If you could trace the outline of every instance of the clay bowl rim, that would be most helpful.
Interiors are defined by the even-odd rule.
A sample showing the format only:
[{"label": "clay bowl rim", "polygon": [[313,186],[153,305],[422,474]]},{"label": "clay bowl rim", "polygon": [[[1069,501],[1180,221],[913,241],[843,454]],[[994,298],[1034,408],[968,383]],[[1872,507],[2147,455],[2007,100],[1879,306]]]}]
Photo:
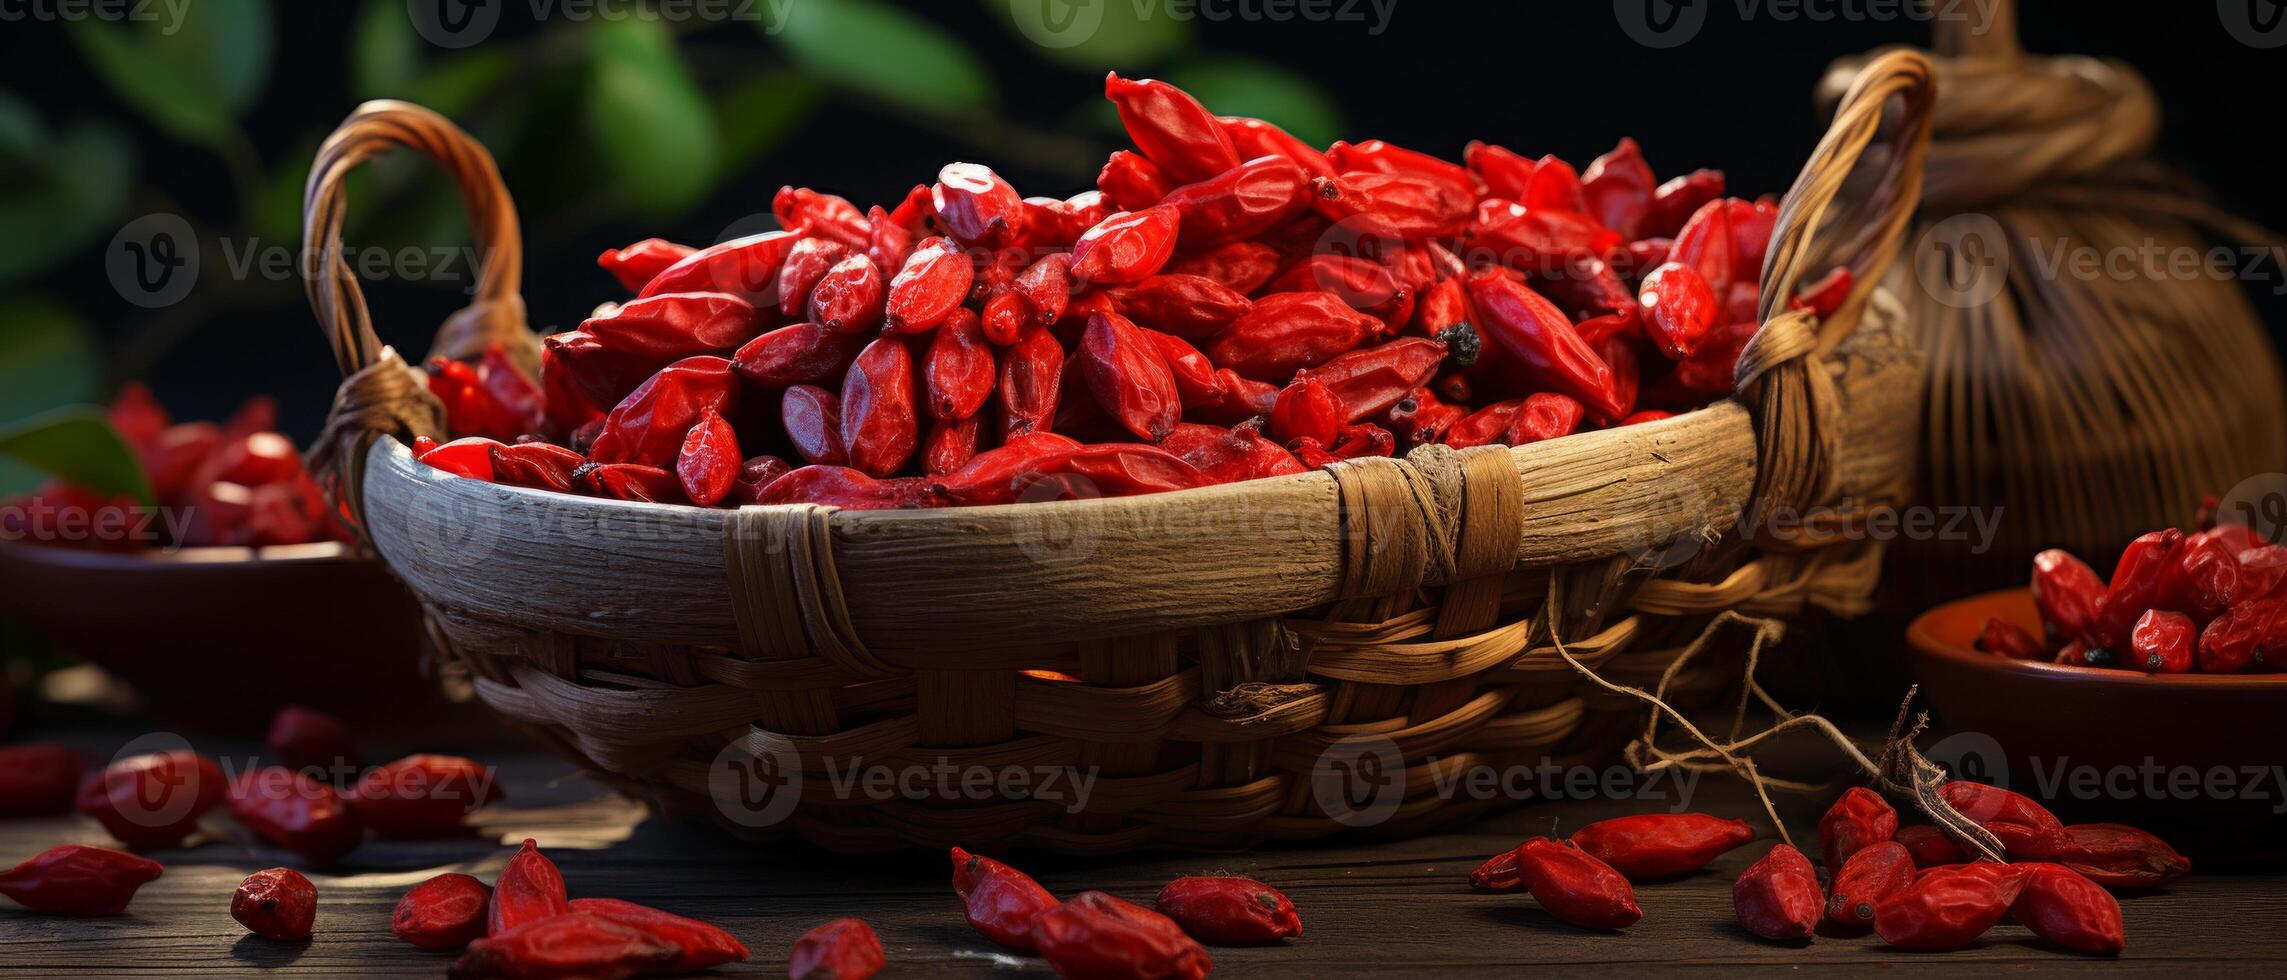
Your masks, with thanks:
[{"label": "clay bowl rim", "polygon": [[1943,660],[1983,673],[2020,681],[2050,681],[2071,684],[2183,688],[2277,690],[2287,696],[2287,672],[2222,674],[2204,673],[2161,674],[2118,668],[2102,668],[1998,657],[1975,649],[1967,641],[1947,640],[1955,620],[1973,624],[1970,636],[1991,616],[1999,615],[2037,632],[2039,624],[2008,613],[2032,609],[2029,587],[2013,587],[1945,602],[1917,616],[1907,628],[1907,640],[1917,656]]}]

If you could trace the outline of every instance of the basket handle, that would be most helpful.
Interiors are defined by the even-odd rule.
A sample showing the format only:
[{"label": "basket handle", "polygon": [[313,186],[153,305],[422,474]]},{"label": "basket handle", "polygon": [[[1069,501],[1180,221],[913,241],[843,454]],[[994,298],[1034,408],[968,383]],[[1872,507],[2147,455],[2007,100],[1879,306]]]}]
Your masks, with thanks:
[{"label": "basket handle", "polygon": [[346,379],[381,361],[384,348],[374,331],[362,289],[343,252],[342,233],[347,207],[347,180],[365,162],[402,147],[416,150],[442,166],[458,185],[478,253],[475,299],[445,323],[431,354],[450,357],[471,356],[491,343],[503,343],[525,368],[537,370],[537,343],[526,326],[520,292],[522,256],[520,229],[514,205],[489,152],[470,135],[433,110],[399,100],[376,100],[359,105],[319,147],[304,193],[303,264],[307,296]]},{"label": "basket handle", "polygon": [[[1921,53],[1900,49],[1871,58],[1840,101],[1829,128],[1782,201],[1760,283],[1760,329],[1739,356],[1735,377],[1738,394],[1755,409],[1759,462],[1753,500],[1760,505],[1802,509],[1827,499],[1841,423],[1827,416],[1841,409],[1832,379],[1818,362],[1855,328],[1900,249],[1919,202],[1936,88],[1933,64]],[[1822,322],[1788,305],[1802,276],[1820,271],[1840,258],[1853,272],[1853,288],[1836,312]],[[1893,130],[1880,145],[1888,154],[1873,185],[1838,214],[1829,214],[1860,164],[1887,118]]]},{"label": "basket handle", "polygon": [[307,296],[344,376],[321,434],[308,451],[307,466],[350,509],[355,527],[364,527],[363,473],[366,451],[377,437],[445,436],[443,407],[427,389],[425,376],[377,338],[360,284],[343,252],[348,176],[363,163],[399,148],[413,148],[442,166],[459,187],[476,246],[478,278],[472,303],[445,321],[429,354],[464,359],[499,343],[529,377],[538,378],[539,340],[527,327],[520,289],[522,257],[520,229],[515,209],[491,155],[471,136],[432,110],[401,101],[377,100],[360,105],[320,146],[305,188],[302,261]]}]

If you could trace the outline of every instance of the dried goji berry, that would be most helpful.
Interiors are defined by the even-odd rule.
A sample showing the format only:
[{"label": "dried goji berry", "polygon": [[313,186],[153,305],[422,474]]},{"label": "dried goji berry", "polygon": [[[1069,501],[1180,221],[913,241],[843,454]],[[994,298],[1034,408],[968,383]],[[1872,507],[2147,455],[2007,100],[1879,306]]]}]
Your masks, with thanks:
[{"label": "dried goji berry", "polygon": [[1890,840],[1899,827],[1897,811],[1879,795],[1863,787],[1851,787],[1835,802],[1820,820],[1818,827],[1823,858],[1830,873],[1839,870],[1851,855],[1860,849]]},{"label": "dried goji berry", "polygon": [[1069,273],[1074,283],[1081,286],[1105,286],[1139,282],[1159,272],[1173,254],[1179,223],[1178,210],[1166,205],[1158,205],[1139,211],[1114,213],[1081,235],[1072,248]]},{"label": "dried goji berry", "polygon": [[175,848],[197,829],[199,818],[225,799],[228,787],[220,768],[209,758],[184,749],[136,756],[115,761],[82,787],[76,797],[78,812],[97,820],[111,835],[133,849]]},{"label": "dried goji berry", "polygon": [[868,924],[857,918],[840,918],[817,926],[802,935],[789,953],[788,980],[866,980],[879,972],[886,961],[879,938]]},{"label": "dried goji berry", "polygon": [[695,251],[692,247],[669,242],[658,238],[648,238],[615,250],[606,250],[598,256],[598,265],[611,274],[630,292],[640,291],[661,272]]},{"label": "dried goji berry", "polygon": [[82,845],[65,845],[49,849],[0,874],[0,894],[41,914],[96,916],[121,914],[141,885],[160,877],[164,869],[157,862],[119,851]]},{"label": "dried goji berry", "polygon": [[885,330],[892,333],[919,333],[933,329],[943,322],[968,296],[974,277],[974,267],[970,258],[949,237],[935,237],[923,241],[913,250],[889,285],[885,302]]},{"label": "dried goji berry", "polygon": [[1936,827],[1924,825],[1902,827],[1894,834],[1892,840],[1907,848],[1917,868],[1922,868],[1966,862],[1969,858],[1968,852],[1948,834]]},{"label": "dried goji berry", "polygon": [[1633,881],[1696,872],[1721,854],[1752,841],[1755,831],[1744,821],[1696,813],[1654,813],[1620,817],[1595,822],[1577,829],[1569,840]]},{"label": "dried goji berry", "polygon": [[1231,876],[1189,876],[1176,879],[1162,888],[1155,901],[1156,910],[1176,922],[1189,935],[1207,943],[1234,944],[1267,942],[1302,935],[1302,923],[1291,900],[1278,890],[1253,879]]},{"label": "dried goji berry", "polygon": [[776,285],[778,270],[802,236],[797,232],[780,230],[748,236],[699,249],[660,272],[638,291],[638,298],[670,293],[721,292],[736,296],[761,309],[776,306]]},{"label": "dried goji berry", "polygon": [[1125,79],[1114,73],[1106,74],[1104,96],[1113,102],[1133,144],[1153,163],[1180,184],[1207,179],[1239,165],[1242,159],[1219,121],[1192,96],[1173,85],[1154,79]]},{"label": "dried goji berry", "polygon": [[1964,948],[1986,932],[2009,911],[2010,901],[1990,876],[1955,868],[1929,869],[1908,886],[1876,904],[1874,930],[1888,945],[1911,950],[1938,951]]},{"label": "dried goji berry", "polygon": [[265,744],[271,755],[283,765],[293,769],[327,768],[355,764],[357,757],[353,736],[345,723],[329,714],[302,705],[287,705],[277,711],[267,732]]},{"label": "dried goji berry", "polygon": [[286,868],[271,868],[246,876],[234,892],[230,908],[231,916],[256,936],[276,941],[298,941],[308,939],[312,932],[316,912],[317,892],[315,886],[299,872]]},{"label": "dried goji berry", "polygon": [[1034,921],[1043,913],[1059,904],[1052,894],[1028,876],[1003,863],[956,847],[950,853],[953,871],[952,885],[962,900],[968,923],[985,937],[1005,946],[1028,952],[1035,950]]},{"label": "dried goji berry", "polygon": [[844,376],[840,405],[840,431],[842,445],[850,466],[877,477],[888,476],[904,466],[918,445],[919,431],[915,381],[911,354],[903,341],[894,336],[882,336],[866,346]]},{"label": "dried goji berry", "polygon": [[2052,865],[2039,865],[2025,875],[2023,886],[2011,909],[2015,919],[2041,938],[2075,952],[2107,956],[2120,954],[2126,945],[2118,903],[2103,887],[2070,870]]},{"label": "dried goji berry", "polygon": [[1788,941],[1809,938],[1821,917],[1825,901],[1811,863],[1795,848],[1781,842],[1743,872],[1733,885],[1734,914],[1741,927],[1766,939]]},{"label": "dried goji berry", "polygon": [[485,934],[492,888],[472,876],[458,873],[445,873],[429,879],[407,891],[395,908],[392,917],[392,932],[407,942],[423,949],[458,950]]},{"label": "dried goji berry", "polygon": [[367,771],[357,781],[350,795],[351,804],[367,827],[384,837],[411,837],[449,833],[459,830],[469,812],[502,799],[502,790],[490,769],[464,757],[419,753]]},{"label": "dried goji berry", "polygon": [[678,950],[678,956],[659,971],[670,973],[693,973],[726,963],[743,961],[749,957],[748,949],[727,931],[708,923],[634,903],[612,898],[581,898],[568,901],[568,911],[574,914],[585,914],[638,931],[672,945]]},{"label": "dried goji berry", "polygon": [[973,247],[996,248],[1011,241],[1016,235],[1022,215],[1022,199],[1014,188],[988,167],[971,163],[951,163],[942,168],[931,193],[936,218],[953,238]]},{"label": "dried goji berry", "polygon": [[487,934],[497,939],[519,928],[562,916],[568,909],[568,896],[562,875],[554,863],[539,851],[535,839],[527,838],[503,867],[496,880],[486,918]]},{"label": "dried goji berry", "polygon": [[333,787],[299,772],[274,767],[247,771],[230,784],[229,804],[232,817],[260,839],[289,850],[319,868],[333,864],[360,844],[364,828],[359,816]]},{"label": "dried goji berry", "polygon": [[1557,841],[1541,836],[1522,842],[1515,852],[1520,876],[1528,890],[1544,909],[1562,921],[1589,928],[1622,929],[1638,921],[1642,914],[1628,880],[1609,865],[1569,841]]},{"label": "dried goji berry", "polygon": [[563,913],[523,923],[509,929],[493,929],[487,937],[474,940],[448,972],[453,978],[594,977],[624,977],[647,973],[671,972],[682,953],[673,943],[638,929],[615,923],[593,913]]},{"label": "dried goji berry", "polygon": [[1204,949],[1167,916],[1092,890],[1039,913],[1034,919],[1031,938],[1039,954],[1063,977],[1148,977],[1169,980],[1196,980],[1207,975],[1212,965]]},{"label": "dried goji berry", "polygon": [[1827,900],[1825,920],[1829,926],[1850,934],[1862,933],[1873,926],[1877,903],[1908,886],[1915,876],[1915,861],[1904,845],[1886,840],[1862,848],[1850,856],[1834,874],[1831,892]]}]

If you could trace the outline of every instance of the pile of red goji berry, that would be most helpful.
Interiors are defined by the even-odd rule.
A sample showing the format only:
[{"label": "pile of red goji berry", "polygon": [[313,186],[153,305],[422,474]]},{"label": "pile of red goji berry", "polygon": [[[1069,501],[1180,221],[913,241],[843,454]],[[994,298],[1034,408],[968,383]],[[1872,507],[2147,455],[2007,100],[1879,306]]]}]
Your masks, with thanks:
[{"label": "pile of red goji berry", "polygon": [[2002,618],[1990,618],[1976,644],[1980,650],[2008,658],[2159,673],[2234,673],[2287,668],[2287,547],[2265,540],[2242,523],[2218,523],[2214,497],[2199,512],[2194,534],[2171,528],[2145,534],[2129,544],[2106,582],[2081,560],[2059,548],[2035,556],[2031,588],[2045,631],[2041,638]]},{"label": "pile of red goji berry", "polygon": [[[1741,926],[1759,937],[1783,941],[1807,941],[1817,934],[1848,937],[1874,932],[1889,946],[1918,950],[1962,949],[2010,915],[2040,938],[2070,951],[2100,955],[2120,953],[2125,943],[2118,903],[2105,889],[2155,888],[2189,871],[2189,861],[2160,839],[2136,828],[2111,824],[2064,825],[2042,805],[2017,793],[1973,782],[1950,781],[1939,791],[1948,804],[2002,841],[2008,863],[1976,859],[1947,833],[1928,825],[1901,826],[1899,814],[1879,795],[1863,788],[1849,789],[1827,812],[1817,827],[1826,878],[1790,844],[1776,844],[1733,882],[1734,913]],[[1488,859],[1469,876],[1472,887],[1495,892],[1526,891],[1561,921],[1596,929],[1622,929],[1641,919],[1632,883],[1690,874],[1755,837],[1747,823],[1694,813],[1624,816],[1589,824],[1562,841],[1538,836]]]},{"label": "pile of red goji berry", "polygon": [[[1094,189],[1067,199],[1026,197],[984,165],[952,163],[893,207],[862,210],[838,196],[789,186],[772,203],[783,229],[696,249],[651,238],[600,258],[634,298],[602,306],[576,330],[547,337],[537,383],[495,350],[476,363],[431,361],[429,384],[446,406],[451,443],[416,442],[420,460],[463,477],[612,498],[717,505],[817,502],[852,508],[922,507],[1150,493],[1299,472],[1337,460],[1439,445],[1521,444],[1696,408],[1730,392],[1737,355],[1757,327],[1758,280],[1777,215],[1772,202],[1725,199],[1722,173],[1705,169],[1660,184],[1629,139],[1586,168],[1472,142],[1459,164],[1377,140],[1317,149],[1258,119],[1216,116],[1174,85],[1111,75],[1105,86],[1135,148],[1111,153]],[[1848,269],[1836,269],[1792,302],[1829,315],[1850,291]]]},{"label": "pile of red goji berry", "polygon": [[136,456],[160,509],[154,513],[130,496],[112,497],[61,481],[0,506],[0,526],[15,540],[97,550],[127,551],[174,546],[270,546],[353,539],[307,471],[292,441],[277,431],[277,408],[269,397],[251,398],[225,422],[175,422],[144,386],[131,383],[124,387],[108,411],[109,422]]}]

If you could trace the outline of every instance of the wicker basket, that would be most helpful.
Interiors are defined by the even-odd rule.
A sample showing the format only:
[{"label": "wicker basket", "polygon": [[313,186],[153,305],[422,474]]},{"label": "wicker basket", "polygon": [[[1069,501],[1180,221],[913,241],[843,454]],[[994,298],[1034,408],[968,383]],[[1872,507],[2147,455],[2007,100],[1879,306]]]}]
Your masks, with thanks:
[{"label": "wicker basket", "polygon": [[[1372,821],[1403,834],[1494,805],[1437,792],[1437,780],[1464,767],[1608,755],[1642,721],[1639,705],[1589,686],[1552,642],[1614,681],[1650,687],[1717,613],[1859,609],[1873,585],[1880,547],[1822,524],[1749,538],[1736,531],[1751,506],[1879,505],[1899,501],[1911,482],[1917,370],[1892,300],[1865,286],[1825,323],[1784,307],[1800,275],[1847,262],[1863,285],[1882,281],[1917,197],[1933,80],[1925,58],[1903,52],[1872,62],[1784,201],[1763,282],[1766,324],[1740,361],[1741,398],[1668,420],[1536,444],[1352,461],[1309,474],[1154,496],[925,511],[838,512],[818,505],[706,509],[579,498],[449,477],[414,462],[401,440],[442,428],[417,372],[377,340],[340,245],[346,176],[363,161],[403,146],[431,156],[460,182],[486,263],[475,304],[448,324],[438,351],[465,355],[487,338],[524,338],[516,218],[488,154],[439,116],[399,102],[364,105],[320,148],[305,199],[310,298],[346,376],[316,464],[333,475],[375,547],[425,604],[436,639],[466,665],[484,702],[615,786],[671,811],[705,815],[746,836],[797,835],[841,852],[955,844],[1103,854],[1145,847],[1222,848],[1331,834],[1362,822],[1324,796],[1327,759],[1362,741],[1391,753],[1377,788],[1404,792]],[[1084,808],[1039,794],[882,800],[833,776],[859,758],[869,766],[1078,767],[1097,776]],[[725,765],[749,757],[774,762],[796,802],[766,821]],[[1889,111],[1894,131],[1861,199],[1836,200]],[[1670,693],[1721,689],[1723,677],[1686,672]]]},{"label": "wicker basket", "polygon": [[[1941,17],[1934,45],[1941,95],[1934,110],[1928,172],[1909,256],[1893,272],[1929,369],[1918,503],[1937,508],[1996,508],[2001,518],[1993,541],[1937,540],[1904,544],[1893,554],[1891,599],[1909,616],[1937,600],[2023,583],[2034,552],[2063,546],[2105,567],[2136,534],[2189,522],[2203,495],[2231,492],[2242,480],[2287,467],[2287,408],[2279,361],[2241,282],[2212,277],[2047,273],[2061,255],[2156,249],[2171,262],[2227,244],[2275,247],[2280,238],[2214,207],[2191,180],[2148,159],[2162,119],[2157,96],[2130,65],[2087,57],[2030,55],[2019,46],[2014,2],[1994,0],[1986,24]],[[1839,99],[1865,60],[1838,63],[1822,90]]]}]

